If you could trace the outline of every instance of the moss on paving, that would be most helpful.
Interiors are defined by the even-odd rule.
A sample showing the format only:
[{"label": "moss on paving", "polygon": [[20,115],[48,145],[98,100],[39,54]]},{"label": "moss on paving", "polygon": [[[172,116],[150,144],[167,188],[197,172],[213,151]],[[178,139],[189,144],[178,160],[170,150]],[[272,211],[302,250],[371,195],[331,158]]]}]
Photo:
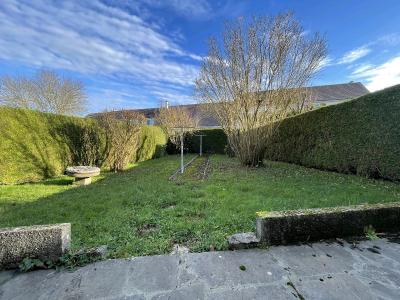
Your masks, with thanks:
[{"label": "moss on paving", "polygon": [[211,172],[206,180],[183,179],[176,182],[167,179],[179,165],[179,156],[170,156],[139,163],[128,171],[116,174],[106,173],[98,178],[89,186],[76,188],[71,186],[72,178],[62,177],[33,184],[0,186],[0,227],[68,222],[72,223],[72,249],[102,245],[107,245],[110,250],[110,257],[122,257],[169,253],[175,243],[187,245],[192,251],[222,250],[227,248],[226,237],[234,233],[254,230],[255,214],[260,211],[267,211],[310,208],[369,203],[391,202],[400,200],[400,184],[386,181],[371,180],[360,177],[321,171],[283,163],[267,162],[265,168],[253,169],[241,167],[236,160],[221,155],[211,156]]}]

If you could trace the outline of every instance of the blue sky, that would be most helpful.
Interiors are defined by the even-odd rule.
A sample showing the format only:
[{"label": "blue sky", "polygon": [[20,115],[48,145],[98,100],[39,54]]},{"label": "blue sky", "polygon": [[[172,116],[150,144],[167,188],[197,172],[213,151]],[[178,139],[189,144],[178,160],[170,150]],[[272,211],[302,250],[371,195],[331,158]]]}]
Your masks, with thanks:
[{"label": "blue sky", "polygon": [[84,82],[89,99],[88,113],[110,109],[153,107],[166,100],[174,104],[193,103],[193,82],[197,75],[202,57],[207,56],[207,38],[211,35],[218,36],[223,29],[224,21],[239,17],[249,17],[253,15],[273,14],[291,10],[302,23],[306,34],[318,31],[326,35],[329,51],[322,67],[312,83],[316,85],[358,81],[362,82],[372,91],[400,83],[400,0],[365,0],[361,1],[343,0],[308,1],[284,0],[265,1],[239,0],[218,1],[206,0],[94,0],[88,1],[0,0],[0,75],[30,75],[40,68],[54,70],[65,76],[76,78]]}]

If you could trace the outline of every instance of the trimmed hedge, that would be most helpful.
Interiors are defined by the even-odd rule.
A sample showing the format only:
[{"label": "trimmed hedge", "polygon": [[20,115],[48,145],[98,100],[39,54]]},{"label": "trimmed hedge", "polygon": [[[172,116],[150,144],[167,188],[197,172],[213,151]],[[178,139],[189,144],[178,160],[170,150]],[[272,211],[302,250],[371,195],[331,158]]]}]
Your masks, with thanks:
[{"label": "trimmed hedge", "polygon": [[79,128],[90,123],[85,119],[38,112],[24,109],[17,109],[4,107],[0,107],[0,155],[2,159],[0,166],[0,183],[14,183],[30,181],[34,181],[62,174],[71,158],[71,152],[65,139],[65,133],[70,128],[75,127]]},{"label": "trimmed hedge", "polygon": [[[227,145],[227,137],[222,129],[203,129],[195,132],[195,134],[204,134],[203,139],[203,153],[216,154],[225,154],[225,149]],[[193,135],[186,135],[184,141],[184,153],[199,153],[200,143],[200,137]],[[166,146],[166,152],[171,155],[172,154],[179,154],[180,151],[169,139]]]},{"label": "trimmed hedge", "polygon": [[383,178],[391,180],[400,180],[400,85],[398,85],[381,91],[369,94],[348,102],[319,109],[286,119],[281,124],[276,135],[272,139],[271,143],[266,151],[266,159],[284,161],[310,167],[335,171],[345,173],[351,173],[376,178]]},{"label": "trimmed hedge", "polygon": [[[79,146],[79,135],[83,129],[90,127],[93,131],[97,131],[100,139],[100,148],[104,143],[104,137],[95,119],[64,116],[23,109],[0,107],[0,184],[8,184],[35,181],[63,174],[66,167],[74,161],[76,154],[72,153],[73,148]],[[166,136],[159,127],[151,126],[144,126],[142,133],[142,143],[136,156],[131,161],[141,161],[161,156],[165,153]]]},{"label": "trimmed hedge", "polygon": [[137,154],[136,161],[143,161],[164,156],[166,153],[167,136],[161,127],[155,126],[144,126],[142,129],[141,145],[139,149]]},{"label": "trimmed hedge", "polygon": [[[222,129],[204,129],[196,132],[196,134],[204,134],[203,138],[203,145],[202,147],[203,153],[208,153],[225,154],[226,147],[227,143],[227,137]],[[200,136],[190,135],[187,139],[187,144],[189,148],[189,152],[194,153],[199,153],[200,143]]]}]

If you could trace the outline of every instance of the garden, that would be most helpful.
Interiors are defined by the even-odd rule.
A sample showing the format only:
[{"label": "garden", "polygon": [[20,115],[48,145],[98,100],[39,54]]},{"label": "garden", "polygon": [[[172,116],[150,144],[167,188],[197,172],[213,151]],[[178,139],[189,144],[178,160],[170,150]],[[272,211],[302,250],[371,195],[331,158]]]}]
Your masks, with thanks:
[{"label": "garden", "polygon": [[[0,186],[0,227],[40,224],[63,223],[68,222],[72,224],[72,247],[73,251],[107,244],[111,258],[170,253],[174,244],[179,244],[187,247],[193,252],[228,249],[226,238],[233,233],[253,230],[256,212],[290,209],[326,207],[355,204],[400,201],[400,184],[392,182],[362,178],[358,176],[322,171],[280,162],[265,161],[265,168],[243,168],[236,159],[221,155],[211,155],[209,175],[205,180],[198,176],[201,159],[189,167],[183,176],[179,175],[173,182],[167,179],[179,167],[179,157],[173,155],[138,163],[126,171],[118,173],[105,172],[88,187],[73,187],[71,178],[63,176],[34,183]],[[188,160],[193,155],[189,155],[184,159]]]},{"label": "garden", "polygon": [[[0,227],[61,223],[72,223],[72,251],[104,245],[109,249],[109,257],[125,257],[169,253],[175,244],[183,245],[194,252],[228,249],[227,237],[231,234],[253,230],[256,213],[260,211],[273,211],[380,203],[400,201],[399,166],[396,156],[399,148],[398,127],[395,113],[391,113],[398,103],[399,86],[335,106],[316,110],[285,120],[281,126],[280,136],[275,137],[282,156],[275,157],[273,150],[266,153],[263,167],[244,167],[237,158],[223,154],[226,141],[220,129],[205,130],[204,145],[205,155],[196,158],[183,174],[178,173],[171,181],[170,176],[179,168],[180,159],[177,154],[166,155],[166,138],[157,126],[142,126],[140,143],[133,158],[124,170],[115,172],[103,166],[101,176],[95,177],[92,185],[81,187],[73,186],[73,178],[63,175],[63,160],[69,152],[68,139],[59,140],[52,130],[56,127],[95,121],[16,109],[2,108],[3,121],[1,150],[3,159],[1,177],[3,183],[0,187]],[[299,119],[304,125],[305,119],[318,120],[323,132],[314,127],[307,143],[297,131],[293,137],[285,139],[299,159],[295,160],[290,155],[284,163],[282,134],[288,135],[287,126]],[[185,163],[195,157],[199,147],[196,135],[186,138]],[[389,136],[389,142],[381,144],[379,149],[371,148],[368,143],[379,143],[383,137],[379,130],[381,110],[386,110],[386,129],[385,142]],[[339,113],[350,128],[360,128],[359,131],[340,129],[330,119]],[[329,150],[336,161],[323,160],[323,153]],[[327,141],[318,134],[332,134],[329,142],[330,148],[326,148]],[[364,156],[369,151],[378,151],[382,156]],[[369,130],[363,131],[360,124],[368,124]],[[341,152],[333,152],[337,143]],[[299,136],[303,144],[293,141]],[[346,135],[351,133],[351,145]],[[291,126],[308,130],[306,126],[299,127]]]},{"label": "garden", "polygon": [[[283,14],[271,19],[265,18],[250,24],[245,35],[242,22],[235,23],[226,34],[232,34],[231,39],[226,39],[225,52],[217,40],[210,39],[209,59],[204,59],[196,84],[196,93],[205,117],[216,116],[221,128],[207,129],[199,126],[199,120],[184,106],[163,106],[156,109],[155,125],[146,125],[149,117],[137,110],[106,111],[84,117],[68,116],[78,111],[85,97],[80,82],[64,81],[51,72],[41,72],[33,81],[8,78],[3,82],[1,96],[8,101],[0,107],[0,228],[63,223],[71,223],[71,254],[102,246],[107,246],[107,258],[117,258],[170,253],[178,245],[192,252],[212,251],[228,249],[228,237],[236,233],[253,231],[256,217],[270,212],[393,202],[400,201],[400,86],[395,86],[335,105],[314,109],[306,87],[326,55],[326,44],[322,36],[306,37],[300,25],[291,14]],[[74,180],[69,170],[89,170],[97,176]],[[76,99],[53,96],[67,94],[63,89],[68,89]],[[179,170],[182,156],[187,165],[184,173]],[[269,47],[262,38],[268,32],[271,42]],[[31,95],[21,104],[19,94]],[[9,235],[8,229],[3,231],[3,242]]]}]

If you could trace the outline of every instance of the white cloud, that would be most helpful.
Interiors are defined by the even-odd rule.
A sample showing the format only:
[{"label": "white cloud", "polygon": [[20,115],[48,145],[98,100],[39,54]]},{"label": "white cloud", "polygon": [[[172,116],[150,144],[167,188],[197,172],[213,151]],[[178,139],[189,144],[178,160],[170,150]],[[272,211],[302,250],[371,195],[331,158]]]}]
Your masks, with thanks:
[{"label": "white cloud", "polygon": [[356,75],[356,76],[360,74],[363,74],[364,72],[369,70],[374,67],[373,65],[369,64],[363,64],[358,66],[353,70],[352,75]]},{"label": "white cloud", "polygon": [[351,75],[355,78],[365,80],[367,88],[371,91],[375,91],[398,84],[400,84],[400,56],[397,56],[390,59],[384,63],[379,65],[375,66],[368,65],[368,68],[355,70]]},{"label": "white cloud", "polygon": [[333,60],[330,56],[326,56],[321,62],[318,67],[318,70],[320,70],[324,68],[329,67],[329,66],[334,65],[334,61]]},{"label": "white cloud", "polygon": [[338,62],[338,64],[346,64],[351,63],[365,56],[371,52],[371,51],[372,50],[365,46],[362,46],[360,47],[347,52],[343,56]]},{"label": "white cloud", "polygon": [[[10,62],[19,62],[28,66],[67,70],[93,76],[119,77],[136,84],[140,83],[147,85],[156,82],[164,82],[185,87],[191,87],[199,69],[196,64],[200,57],[185,51],[172,40],[158,31],[156,26],[151,25],[139,17],[116,7],[107,6],[98,1],[55,1],[51,2],[42,0],[31,1],[25,0],[7,0],[0,2],[0,59]],[[185,58],[182,63],[178,58]]]},{"label": "white cloud", "polygon": [[200,61],[203,61],[204,57],[194,54],[188,54],[188,56],[194,60],[202,62]]}]

